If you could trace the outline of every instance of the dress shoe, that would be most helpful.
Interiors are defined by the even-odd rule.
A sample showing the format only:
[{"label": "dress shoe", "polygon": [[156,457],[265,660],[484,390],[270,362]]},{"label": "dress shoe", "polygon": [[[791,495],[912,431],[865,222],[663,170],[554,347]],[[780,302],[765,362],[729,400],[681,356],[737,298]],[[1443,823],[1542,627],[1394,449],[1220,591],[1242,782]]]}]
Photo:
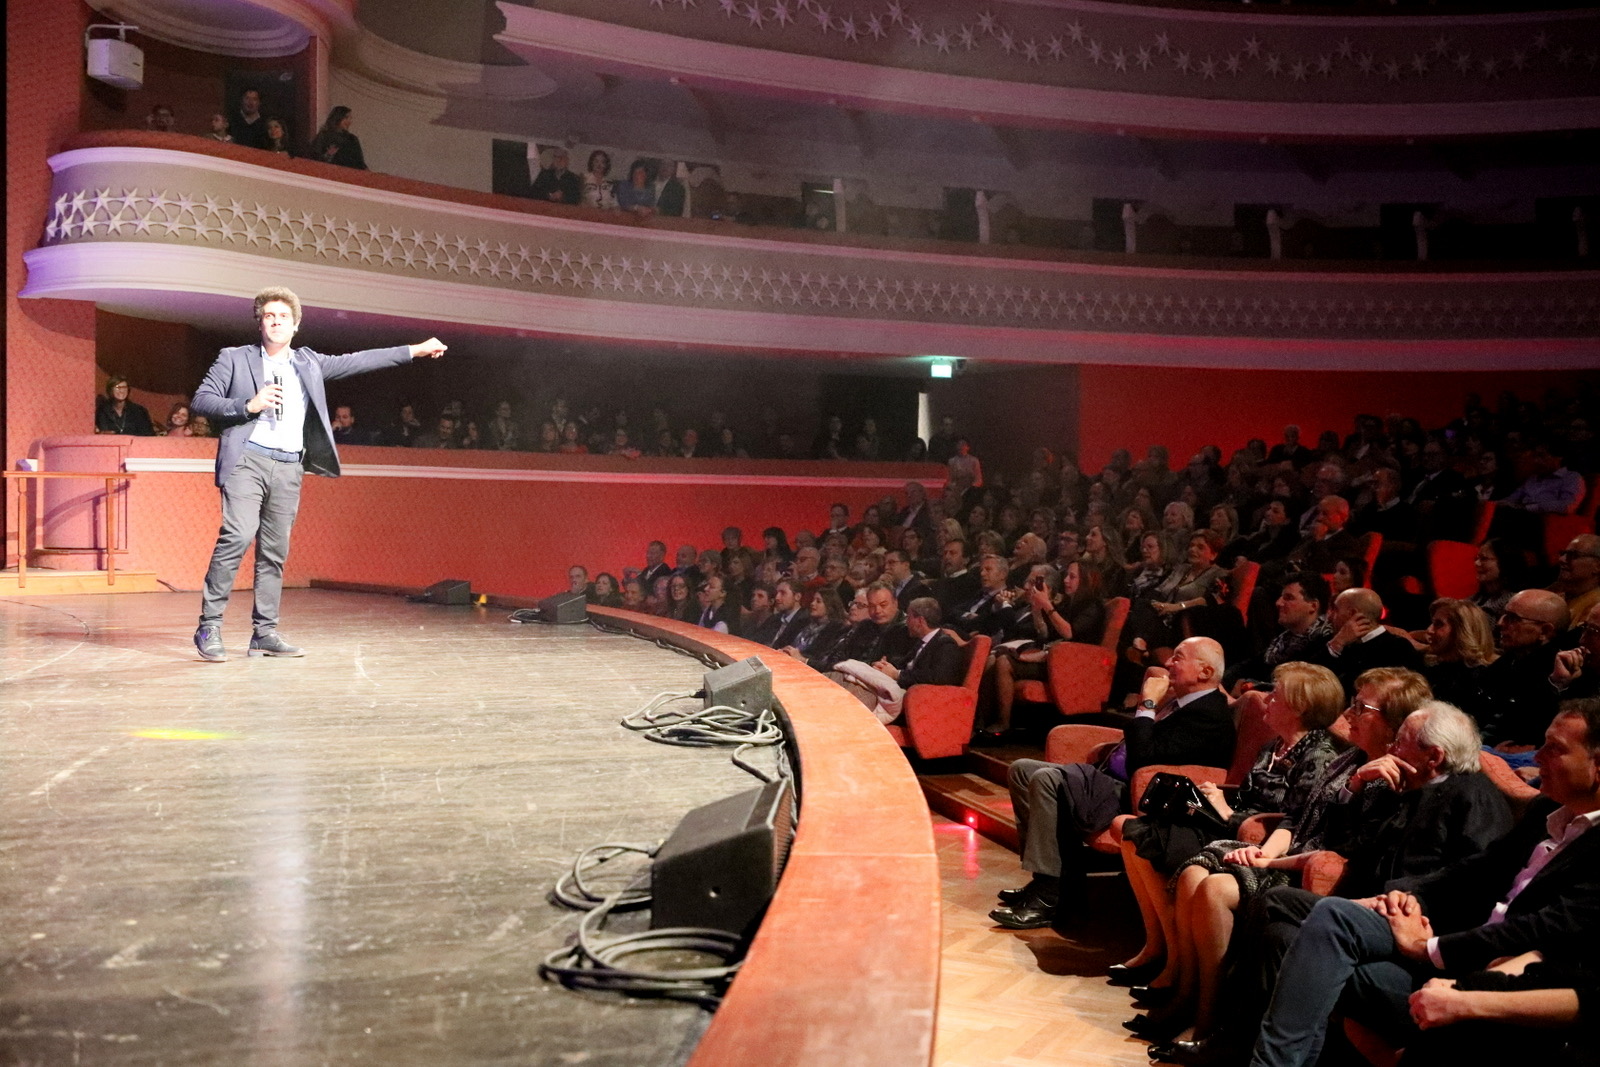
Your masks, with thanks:
[{"label": "dress shoe", "polygon": [[1030,898],[1033,887],[1031,883],[1029,885],[1010,889],[1004,889],[998,892],[997,897],[1002,905],[1013,908],[1023,904]]},{"label": "dress shoe", "polygon": [[1176,1052],[1171,1042],[1167,1043],[1158,1043],[1150,1045],[1146,1052],[1151,1063],[1177,1063]]},{"label": "dress shoe", "polygon": [[1159,974],[1164,965],[1162,961],[1153,961],[1145,964],[1134,966],[1119,963],[1110,965],[1107,970],[1108,984],[1121,987],[1133,987],[1143,985]]},{"label": "dress shoe", "polygon": [[1044,928],[1054,924],[1056,917],[1056,909],[1035,899],[1029,899],[1014,907],[1001,907],[991,911],[988,916],[998,925],[1009,929],[1018,930]]},{"label": "dress shoe", "polygon": [[1173,1059],[1169,1061],[1189,1067],[1220,1067],[1225,1064],[1243,1061],[1247,1056],[1249,1048],[1243,1048],[1223,1034],[1215,1035],[1190,1041],[1174,1040],[1171,1044]]},{"label": "dress shoe", "polygon": [[1165,1016],[1157,1016],[1153,1013],[1142,1014],[1123,1022],[1123,1027],[1138,1036],[1155,1044],[1170,1043],[1191,1024],[1190,1012],[1178,1012]]},{"label": "dress shoe", "polygon": [[287,643],[275,630],[266,634],[253,637],[249,645],[248,655],[252,657],[268,656],[277,657],[304,657],[304,649]]},{"label": "dress shoe", "polygon": [[220,626],[201,626],[196,631],[193,639],[199,654],[203,660],[215,662],[226,661],[227,655],[221,637]]},{"label": "dress shoe", "polygon": [[1130,988],[1130,993],[1136,1006],[1146,1008],[1160,1008],[1170,1004],[1177,994],[1177,986],[1154,987],[1146,985],[1137,985]]}]

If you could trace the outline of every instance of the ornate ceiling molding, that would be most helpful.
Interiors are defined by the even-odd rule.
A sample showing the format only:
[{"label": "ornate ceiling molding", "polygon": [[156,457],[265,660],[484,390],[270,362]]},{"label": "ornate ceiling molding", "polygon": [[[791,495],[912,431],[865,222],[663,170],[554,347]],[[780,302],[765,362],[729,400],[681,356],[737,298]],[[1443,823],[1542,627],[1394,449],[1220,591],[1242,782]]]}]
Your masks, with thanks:
[{"label": "ornate ceiling molding", "polygon": [[1427,352],[1427,366],[1593,365],[1600,356],[1600,272],[1475,274],[1347,273],[1183,269],[1018,260],[799,243],[760,237],[668,231],[402,195],[213,156],[157,149],[104,147],[73,150],[51,158],[56,177],[43,245],[26,256],[30,277],[22,293],[182,312],[181,295],[246,298],[268,277],[285,279],[312,305],[373,314],[588,336],[785,350],[944,354],[1021,360],[1382,367],[1405,351]]},{"label": "ornate ceiling molding", "polygon": [[1586,128],[1600,121],[1595,79],[1600,68],[1600,13],[1580,11],[1444,19],[1257,17],[1067,0],[998,2],[976,8],[946,0],[548,0],[536,9],[500,0],[507,26],[497,39],[530,61],[560,63],[579,58],[602,70],[863,107],[921,111],[1029,125],[1287,139],[1424,137]]}]

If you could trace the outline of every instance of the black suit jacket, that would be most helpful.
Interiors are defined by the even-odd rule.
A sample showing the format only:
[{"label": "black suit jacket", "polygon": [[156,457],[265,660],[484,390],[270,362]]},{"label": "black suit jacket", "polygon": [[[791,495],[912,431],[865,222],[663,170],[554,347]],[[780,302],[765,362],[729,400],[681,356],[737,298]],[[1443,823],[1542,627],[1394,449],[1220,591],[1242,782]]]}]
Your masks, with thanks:
[{"label": "black suit jacket", "polygon": [[940,630],[907,661],[898,678],[898,683],[904,690],[918,684],[959,685],[965,678],[968,652],[948,634]]},{"label": "black suit jacket", "polygon": [[940,602],[946,621],[950,619],[957,609],[970,603],[981,594],[981,581],[976,569],[969,569],[958,576],[940,578],[934,585],[934,595]]},{"label": "black suit jacket", "polygon": [[1479,970],[1497,958],[1538,949],[1549,959],[1591,959],[1600,941],[1600,830],[1589,829],[1548,862],[1510,904],[1503,922],[1485,923],[1530,859],[1535,847],[1548,838],[1546,819],[1555,809],[1554,802],[1543,798],[1533,803],[1519,825],[1483,851],[1427,876],[1395,883],[1394,887],[1416,893],[1438,934],[1440,955],[1451,972]]},{"label": "black suit jacket", "polygon": [[641,571],[639,578],[646,594],[648,595],[654,583],[657,579],[670,576],[673,572],[672,568],[664,562],[653,567],[648,567]]},{"label": "black suit jacket", "polygon": [[916,598],[933,596],[933,592],[925,582],[914,576],[897,595],[900,610],[903,614],[908,608],[911,601]]},{"label": "black suit jacket", "polygon": [[1127,749],[1127,772],[1130,780],[1139,768],[1153,764],[1196,764],[1207,766],[1229,767],[1234,759],[1235,733],[1232,711],[1223,690],[1215,689],[1161,720],[1136,717],[1125,729],[1123,741]]},{"label": "black suit jacket", "polygon": [[779,621],[779,626],[771,641],[766,642],[772,647],[781,649],[792,644],[795,638],[811,621],[808,612],[802,607],[796,610],[792,619],[785,625],[782,620],[782,616],[775,612],[773,618]]},{"label": "black suit jacket", "polygon": [[1465,857],[1477,854],[1511,830],[1514,821],[1507,800],[1485,774],[1452,774],[1443,781],[1397,794],[1382,782],[1369,783],[1350,803],[1330,807],[1323,844],[1347,858],[1347,865],[1337,890],[1340,896],[1358,898],[1381,893],[1391,881],[1426,875]]},{"label": "black suit jacket", "polygon": [[1347,692],[1353,691],[1354,680],[1367,670],[1378,667],[1398,667],[1419,670],[1422,664],[1421,655],[1408,640],[1385,630],[1372,640],[1352,643],[1344,647],[1340,655],[1334,656],[1329,651],[1326,642],[1317,644],[1306,650],[1303,660],[1327,667],[1339,677]]}]

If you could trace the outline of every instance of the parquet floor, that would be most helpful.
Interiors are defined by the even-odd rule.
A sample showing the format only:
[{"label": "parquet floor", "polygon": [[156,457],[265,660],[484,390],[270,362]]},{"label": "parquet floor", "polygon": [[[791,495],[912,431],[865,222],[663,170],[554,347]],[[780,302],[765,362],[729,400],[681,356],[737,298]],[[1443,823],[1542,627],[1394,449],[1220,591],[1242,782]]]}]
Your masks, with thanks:
[{"label": "parquet floor", "polygon": [[1038,1067],[1061,1064],[1091,1067],[1145,1067],[1147,1046],[1122,1030],[1121,1022],[1134,1014],[1125,990],[1105,985],[1105,967],[1126,958],[1137,948],[1139,921],[1132,899],[1119,877],[1091,877],[1089,913],[1062,933],[1049,929],[1014,933],[994,926],[987,917],[998,890],[1022,883],[1016,855],[957,822],[934,815],[934,829],[940,853],[943,894],[944,942],[940,1002],[934,1063],[938,1067]]}]

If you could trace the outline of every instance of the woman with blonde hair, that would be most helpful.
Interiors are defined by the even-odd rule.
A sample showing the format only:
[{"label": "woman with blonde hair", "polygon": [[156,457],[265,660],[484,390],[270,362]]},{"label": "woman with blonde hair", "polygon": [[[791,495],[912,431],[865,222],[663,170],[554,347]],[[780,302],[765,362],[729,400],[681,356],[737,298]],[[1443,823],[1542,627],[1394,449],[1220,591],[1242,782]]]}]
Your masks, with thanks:
[{"label": "woman with blonde hair", "polygon": [[1436,697],[1476,716],[1483,711],[1484,699],[1480,681],[1483,669],[1498,658],[1494,637],[1494,625],[1486,611],[1470,600],[1440,597],[1430,605],[1430,624],[1420,636],[1424,660],[1423,675],[1427,677]]}]

